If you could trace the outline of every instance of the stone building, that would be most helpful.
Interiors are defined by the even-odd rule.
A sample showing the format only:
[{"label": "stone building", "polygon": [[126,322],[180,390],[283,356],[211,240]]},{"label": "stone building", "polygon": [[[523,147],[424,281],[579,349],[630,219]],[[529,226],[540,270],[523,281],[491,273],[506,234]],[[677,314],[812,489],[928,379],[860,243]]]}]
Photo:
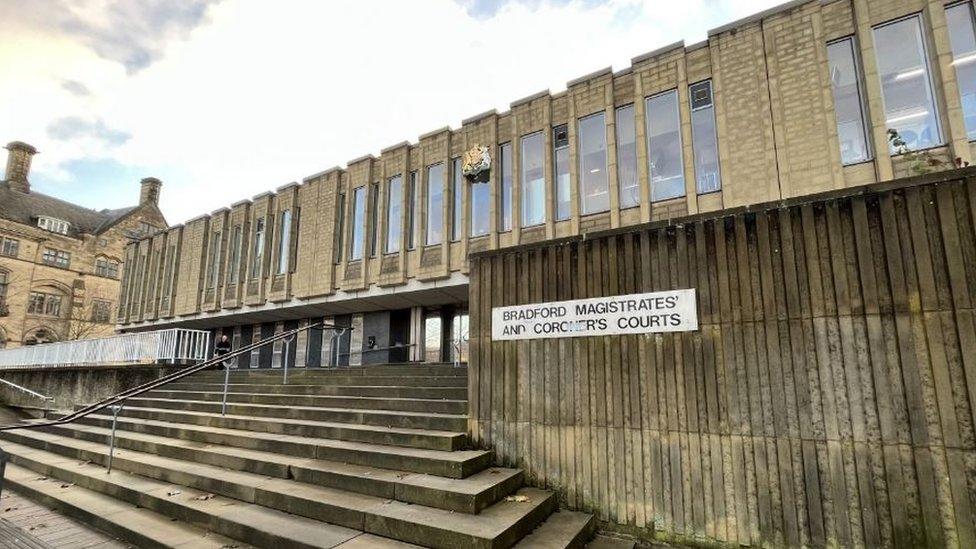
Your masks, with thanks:
[{"label": "stone building", "polygon": [[13,142],[7,145],[8,157],[4,181],[0,181],[0,348],[47,342],[109,335],[113,333],[124,251],[127,243],[168,225],[157,205],[162,182],[154,178],[142,179],[138,205],[119,209],[94,211],[32,190],[29,180],[30,163],[37,149],[25,143]]},{"label": "stone building", "polygon": [[[892,180],[906,175],[968,164],[976,154],[976,46],[972,1],[921,0],[799,0],[710,31],[707,40],[694,44],[675,43],[633,58],[631,66],[614,72],[609,67],[568,82],[566,91],[545,91],[514,101],[506,112],[490,111],[465,119],[459,128],[442,128],[349,162],[201,216],[131,244],[125,251],[126,269],[118,321],[123,331],[179,326],[220,330],[233,335],[236,346],[321,317],[356,329],[335,340],[314,331],[289,349],[297,366],[398,361],[464,359],[469,253],[501,248]],[[472,179],[462,174],[462,156],[478,146],[486,146],[491,168]],[[282,348],[257,353],[241,366],[280,366]]]}]

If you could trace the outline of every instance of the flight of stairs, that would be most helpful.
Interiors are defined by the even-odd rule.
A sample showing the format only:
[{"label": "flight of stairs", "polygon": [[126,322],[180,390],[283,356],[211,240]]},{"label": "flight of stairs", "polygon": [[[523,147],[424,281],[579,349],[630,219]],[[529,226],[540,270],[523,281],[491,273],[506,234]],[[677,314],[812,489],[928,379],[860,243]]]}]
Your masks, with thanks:
[{"label": "flight of stairs", "polygon": [[582,547],[592,536],[595,523],[592,515],[558,510],[554,493],[525,486],[522,470],[492,466],[492,452],[470,448],[466,432],[467,394],[466,368],[447,365],[388,365],[327,370],[290,371],[289,383],[283,386],[281,370],[232,371],[226,417],[221,415],[223,370],[205,371],[129,400],[118,419],[113,472],[106,472],[112,416],[106,411],[64,426],[0,432],[0,447],[11,455],[5,485],[143,547],[190,547],[347,548],[428,546],[445,548]]}]

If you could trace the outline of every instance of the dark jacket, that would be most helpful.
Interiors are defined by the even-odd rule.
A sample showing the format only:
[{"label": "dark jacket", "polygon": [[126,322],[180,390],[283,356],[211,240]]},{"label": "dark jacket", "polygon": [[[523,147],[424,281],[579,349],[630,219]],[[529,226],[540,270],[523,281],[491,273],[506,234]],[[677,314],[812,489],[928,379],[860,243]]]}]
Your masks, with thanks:
[{"label": "dark jacket", "polygon": [[222,356],[228,354],[231,350],[231,345],[229,339],[228,341],[218,340],[215,346],[215,354],[218,356]]}]

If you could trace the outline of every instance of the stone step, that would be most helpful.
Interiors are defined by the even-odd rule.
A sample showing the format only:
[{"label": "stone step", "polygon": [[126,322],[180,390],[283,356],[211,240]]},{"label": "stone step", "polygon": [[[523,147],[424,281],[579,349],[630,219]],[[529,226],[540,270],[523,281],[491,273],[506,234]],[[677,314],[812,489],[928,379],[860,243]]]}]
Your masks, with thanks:
[{"label": "stone step", "polygon": [[[475,515],[470,515],[274,478],[126,450],[117,450],[114,465],[117,471],[107,476],[101,467],[90,466],[106,462],[105,445],[69,439],[41,432],[20,432],[21,438],[32,441],[35,449],[21,444],[4,444],[14,462],[39,472],[141,504],[154,510],[167,509],[167,482],[184,487],[177,490],[194,494],[216,494],[220,504],[231,498],[254,509],[224,510],[206,520],[216,532],[264,546],[305,546],[287,537],[308,536],[312,528],[295,524],[269,532],[261,530],[267,517],[254,514],[281,512],[273,525],[281,525],[285,519],[323,521],[342,528],[342,532],[354,529],[406,542],[446,548],[465,547],[486,548],[509,547],[534,528],[552,512],[556,503],[554,493],[532,488],[521,488],[511,500],[505,499]],[[114,485],[133,478],[153,485],[134,494],[131,487]],[[194,522],[198,520],[178,509],[164,514]],[[2,437],[11,440],[15,432],[5,432]],[[138,477],[120,474],[124,471],[135,473]],[[320,541],[317,534],[308,539]],[[280,543],[269,536],[282,538]]]},{"label": "stone step", "polygon": [[[289,384],[304,385],[314,384],[368,386],[403,386],[426,387],[444,387],[467,388],[467,376],[411,376],[389,375],[382,376],[368,375],[317,375],[313,374],[302,376],[292,375],[290,370],[289,377]],[[282,377],[280,370],[274,371],[270,374],[254,371],[238,371],[232,370],[230,377],[231,383],[281,383]],[[219,371],[206,371],[183,378],[183,382],[222,383],[224,379],[223,369]]]},{"label": "stone step", "polygon": [[[317,384],[309,385],[262,383],[229,383],[228,392],[246,393],[350,396],[463,400],[467,400],[467,387],[431,387],[387,386],[329,385]],[[195,382],[173,382],[164,386],[163,390],[223,392],[223,385],[222,381],[213,383]]]},{"label": "stone step", "polygon": [[[289,378],[305,376],[450,376],[467,377],[467,367],[455,367],[451,365],[423,364],[414,364],[412,365],[380,365],[356,366],[332,368],[326,367],[304,367],[298,368],[290,365],[288,372]],[[232,374],[245,374],[283,377],[283,368],[231,368]],[[206,373],[223,372],[223,367],[219,366],[207,370],[197,375],[202,375]]]},{"label": "stone step", "polygon": [[[202,445],[191,439],[173,438],[130,431],[120,422],[116,435],[116,447],[278,478],[291,478],[295,480],[374,496],[460,512],[475,514],[521,487],[523,480],[522,470],[492,467],[463,479],[457,479],[315,459],[298,455],[248,449],[211,443]],[[105,421],[106,427],[86,425],[72,425],[43,428],[48,432],[76,439],[105,444],[109,443],[111,421]]]},{"label": "stone step", "polygon": [[[281,453],[296,456],[357,464],[374,467],[454,478],[465,478],[483,470],[491,464],[492,452],[481,450],[449,451],[340,440],[319,435],[320,423],[289,420],[264,420],[257,418],[136,408],[126,407],[118,421],[119,428],[141,433],[182,439],[194,442]],[[110,427],[110,416],[94,415],[80,419],[80,423],[102,427]],[[369,426],[349,425],[353,429],[369,429]]]},{"label": "stone step", "polygon": [[[228,392],[226,401],[238,403],[337,408],[364,409],[394,411],[429,412],[452,414],[465,414],[467,410],[467,400],[397,398],[390,396],[378,397],[317,395],[277,394],[242,392]],[[213,401],[221,402],[224,396],[222,391],[178,390],[165,388],[144,393],[146,398],[158,398],[182,400]]]},{"label": "stone step", "polygon": [[587,541],[592,537],[596,524],[595,517],[591,514],[562,510],[558,510],[551,515],[531,533],[517,543],[514,549],[547,549],[582,548]]},{"label": "stone step", "polygon": [[[636,545],[636,541],[629,539],[624,539],[600,535],[596,535],[590,542],[585,545],[586,549],[634,549]],[[669,546],[662,545],[655,543],[649,549],[664,549]]]},{"label": "stone step", "polygon": [[[59,454],[7,442],[4,446],[14,464],[40,475],[64,481],[53,486],[69,485],[62,489],[66,492],[79,487],[122,502],[150,510],[175,520],[206,528],[220,535],[247,542],[258,547],[284,547],[300,549],[329,548],[353,539],[362,532],[347,527],[326,523],[254,504],[225,497],[208,497],[212,492],[198,490],[117,470],[107,476],[104,466],[68,458]],[[133,519],[133,528],[138,527],[144,535],[158,524],[139,524]],[[85,509],[97,518],[106,512],[97,504]],[[172,547],[176,544],[162,544],[161,547]],[[98,504],[110,502],[102,500]]]},{"label": "stone step", "polygon": [[[225,413],[234,415],[344,423],[353,423],[366,425],[462,432],[467,430],[467,416],[460,414],[445,414],[417,412],[359,409],[236,403],[228,402]],[[221,413],[221,402],[152,398],[140,396],[128,399],[129,405],[142,408],[174,409],[188,411]]]},{"label": "stone step", "polygon": [[35,471],[10,463],[5,468],[4,489],[14,489],[27,498],[113,536],[146,549],[181,547],[200,549],[220,549],[233,546],[243,549],[252,547],[182,521],[175,521],[164,515],[76,485],[63,487],[66,483],[62,480],[41,475]]}]

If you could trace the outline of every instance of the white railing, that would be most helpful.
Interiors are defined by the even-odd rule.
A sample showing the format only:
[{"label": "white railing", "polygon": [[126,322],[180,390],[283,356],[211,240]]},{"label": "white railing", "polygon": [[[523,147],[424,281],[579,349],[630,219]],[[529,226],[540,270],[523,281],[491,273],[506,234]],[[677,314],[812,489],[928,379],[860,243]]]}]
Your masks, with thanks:
[{"label": "white railing", "polygon": [[0,350],[0,369],[29,367],[44,368],[79,365],[136,364],[147,364],[164,362],[201,361],[207,358],[210,345],[210,333],[205,331],[182,329],[168,329],[156,331],[126,334],[109,337],[52,343]]}]

